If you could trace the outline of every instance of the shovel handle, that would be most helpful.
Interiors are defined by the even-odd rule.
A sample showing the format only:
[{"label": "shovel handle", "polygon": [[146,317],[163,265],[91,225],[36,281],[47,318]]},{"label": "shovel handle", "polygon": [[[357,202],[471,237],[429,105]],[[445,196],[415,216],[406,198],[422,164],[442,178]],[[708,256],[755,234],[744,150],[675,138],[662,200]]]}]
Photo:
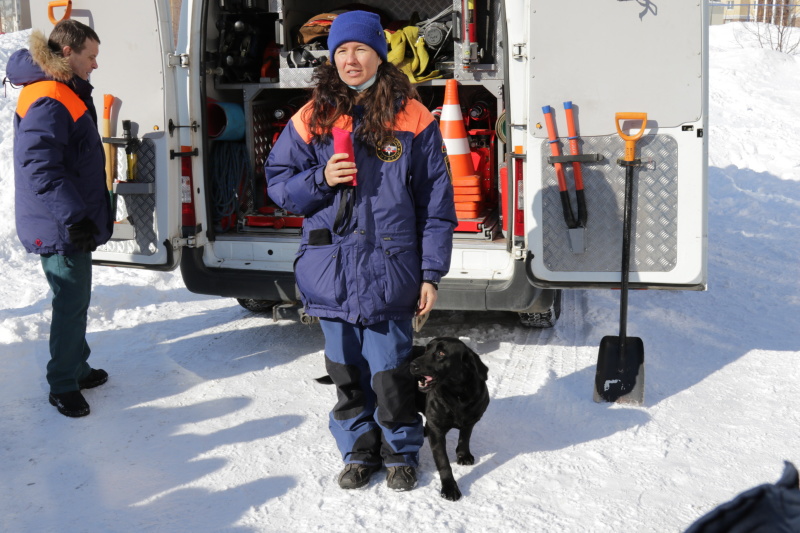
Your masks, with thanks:
[{"label": "shovel handle", "polygon": [[[54,0],[48,3],[48,17],[52,24],[54,25],[63,20],[71,18],[72,4],[72,0]],[[65,7],[65,11],[61,19],[56,19],[54,12],[54,7]]]},{"label": "shovel handle", "polygon": [[[620,112],[615,114],[616,124],[616,128],[619,135],[625,142],[625,150],[624,161],[631,162],[635,160],[635,147],[636,143],[642,136],[646,128],[647,118],[647,113]],[[622,130],[619,122],[623,120],[641,120],[641,126],[638,132],[633,135],[626,135]]]}]

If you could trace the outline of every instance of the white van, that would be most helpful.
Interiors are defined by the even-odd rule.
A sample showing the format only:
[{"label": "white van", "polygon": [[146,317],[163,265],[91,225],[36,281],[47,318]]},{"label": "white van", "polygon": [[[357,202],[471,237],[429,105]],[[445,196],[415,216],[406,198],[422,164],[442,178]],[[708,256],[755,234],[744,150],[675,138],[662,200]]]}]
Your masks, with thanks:
[{"label": "white van", "polygon": [[[451,269],[440,285],[437,309],[518,312],[525,325],[551,327],[560,313],[560,289],[619,287],[624,169],[616,163],[626,147],[617,130],[617,112],[647,113],[645,132],[635,149],[644,164],[637,169],[630,288],[703,290],[706,284],[707,140],[707,2],[658,2],[622,0],[416,0],[366,1],[360,5],[377,9],[392,28],[414,27],[423,38],[430,66],[442,75],[416,84],[423,103],[434,111],[442,105],[446,80],[455,77],[480,189],[456,229]],[[295,310],[299,298],[292,271],[303,218],[276,208],[267,197],[262,164],[288,116],[305,102],[312,66],[327,53],[319,40],[299,47],[298,30],[309,21],[341,5],[313,0],[189,0],[169,4],[167,0],[30,0],[32,25],[46,33],[66,14],[95,28],[101,39],[100,68],[92,74],[96,106],[102,110],[105,93],[114,96],[105,140],[117,149],[116,184],[117,222],[113,240],[93,254],[95,264],[167,270],[180,266],[188,290],[234,298],[251,310],[272,310],[278,317]],[[585,205],[576,205],[575,167],[581,168]],[[569,101],[576,133],[570,136],[564,103]],[[552,127],[545,121],[547,107],[552,108]],[[129,161],[136,175],[126,182]]]}]

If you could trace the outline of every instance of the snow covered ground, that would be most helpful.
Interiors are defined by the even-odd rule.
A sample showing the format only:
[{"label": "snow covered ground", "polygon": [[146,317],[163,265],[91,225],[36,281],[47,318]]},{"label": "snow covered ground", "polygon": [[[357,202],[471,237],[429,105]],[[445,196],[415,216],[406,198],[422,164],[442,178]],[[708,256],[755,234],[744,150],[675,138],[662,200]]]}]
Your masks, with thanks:
[{"label": "snow covered ground", "polygon": [[[243,532],[448,531],[481,532],[540,531],[682,531],[704,513],[750,487],[779,479],[785,459],[800,465],[800,320],[800,166],[800,58],[754,47],[735,37],[738,25],[711,27],[709,290],[705,292],[634,291],[630,296],[629,335],[643,338],[647,363],[647,400],[642,408],[593,403],[593,377],[600,338],[618,332],[618,291],[566,291],[561,320],[553,330],[528,330],[508,314],[438,313],[425,326],[420,342],[439,335],[459,336],[478,351],[490,369],[491,405],[474,432],[475,467],[453,466],[464,497],[457,504],[440,499],[438,478],[427,443],[422,452],[419,488],[406,494],[388,491],[380,475],[364,490],[342,491],[334,481],[342,465],[326,426],[335,391],[312,380],[324,372],[320,328],[271,319],[245,311],[232,300],[190,294],[178,274],[96,267],[88,337],[94,365],[110,371],[109,383],[85,393],[93,413],[84,419],[67,419],[48,404],[44,369],[48,358],[49,296],[37,257],[27,255],[16,240],[13,211],[12,119],[17,91],[8,87],[0,105],[0,265],[5,281],[0,287],[0,530],[14,532],[239,531]],[[26,45],[28,32],[0,35],[0,72],[13,51]]]}]

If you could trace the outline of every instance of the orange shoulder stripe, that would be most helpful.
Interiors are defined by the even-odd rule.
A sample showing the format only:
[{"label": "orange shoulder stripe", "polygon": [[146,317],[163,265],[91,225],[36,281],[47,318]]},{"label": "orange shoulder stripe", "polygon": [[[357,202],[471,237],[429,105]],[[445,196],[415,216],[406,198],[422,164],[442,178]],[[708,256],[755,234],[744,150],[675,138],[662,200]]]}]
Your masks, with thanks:
[{"label": "orange shoulder stripe", "polygon": [[63,104],[71,115],[75,122],[88,110],[85,104],[66,84],[56,81],[42,81],[25,86],[20,93],[16,110],[16,113],[23,119],[30,108],[38,99],[47,97],[54,99]]},{"label": "orange shoulder stripe", "polygon": [[[313,102],[308,102],[296,113],[292,116],[291,121],[298,134],[306,143],[310,143],[313,136],[308,128],[308,124],[306,119],[308,114],[310,113]],[[343,115],[335,122],[334,126],[348,131],[352,131],[352,120],[350,116]]]},{"label": "orange shoulder stripe", "polygon": [[422,132],[429,124],[435,120],[431,113],[422,103],[417,100],[409,100],[402,112],[398,116],[393,129],[401,131],[407,131],[413,133],[415,136]]}]

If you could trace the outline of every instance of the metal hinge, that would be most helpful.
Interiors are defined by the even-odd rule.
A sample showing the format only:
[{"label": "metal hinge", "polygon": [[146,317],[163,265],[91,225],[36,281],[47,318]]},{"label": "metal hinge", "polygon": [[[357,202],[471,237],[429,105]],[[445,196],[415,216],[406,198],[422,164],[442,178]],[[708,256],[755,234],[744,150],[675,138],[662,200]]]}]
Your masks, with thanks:
[{"label": "metal hinge", "polygon": [[176,250],[182,247],[192,248],[196,247],[196,236],[190,236],[186,238],[173,238],[172,243],[173,249]]},{"label": "metal hinge", "polygon": [[512,44],[512,58],[517,59],[522,59],[526,57],[526,44],[524,43]]},{"label": "metal hinge", "polygon": [[189,68],[189,54],[168,54],[168,65],[171,67],[176,67]]}]

